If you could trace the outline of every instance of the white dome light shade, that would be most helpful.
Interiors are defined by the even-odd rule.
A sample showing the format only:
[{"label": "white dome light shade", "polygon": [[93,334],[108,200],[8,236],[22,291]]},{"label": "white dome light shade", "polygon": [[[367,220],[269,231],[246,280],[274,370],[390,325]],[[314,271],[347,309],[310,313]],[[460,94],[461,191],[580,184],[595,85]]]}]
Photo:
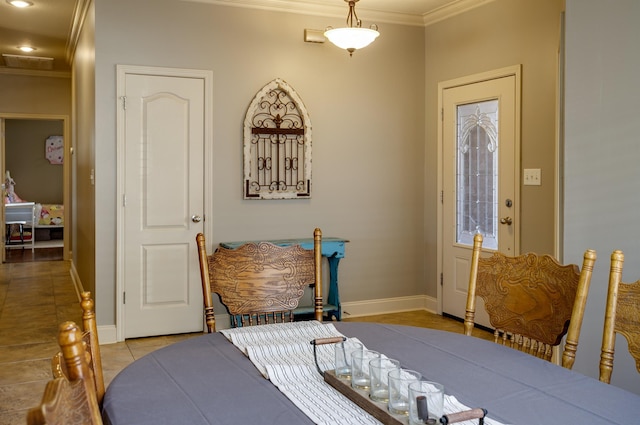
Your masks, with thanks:
[{"label": "white dome light shade", "polygon": [[354,51],[366,47],[371,43],[379,36],[378,27],[374,24],[369,29],[361,27],[361,21],[357,16],[355,9],[355,4],[360,0],[343,0],[348,3],[349,9],[346,21],[348,27],[340,28],[336,28],[328,27],[323,35],[331,42],[338,47],[347,50],[352,57]]},{"label": "white dome light shade", "polygon": [[376,39],[380,35],[378,31],[372,29],[352,27],[346,27],[344,28],[340,28],[328,29],[324,34],[333,44],[352,53],[354,51],[366,47]]},{"label": "white dome light shade", "polygon": [[19,8],[23,8],[28,7],[33,5],[33,3],[29,1],[15,0],[7,0],[7,3]]}]

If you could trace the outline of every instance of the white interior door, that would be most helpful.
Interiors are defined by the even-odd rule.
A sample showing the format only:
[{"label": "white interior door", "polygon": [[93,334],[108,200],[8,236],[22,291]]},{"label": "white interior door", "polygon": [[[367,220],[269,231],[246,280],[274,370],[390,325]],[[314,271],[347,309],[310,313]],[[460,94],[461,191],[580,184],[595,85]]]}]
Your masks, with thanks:
[{"label": "white interior door", "polygon": [[[519,164],[518,109],[519,78],[515,75],[506,75],[498,78],[484,79],[442,88],[441,96],[442,110],[442,209],[442,233],[443,313],[464,319],[465,312],[471,253],[474,235],[479,232],[484,236],[483,252],[501,251],[507,255],[517,255],[519,204]],[[482,300],[478,298],[476,310],[476,323],[491,328]]]},{"label": "white interior door", "polygon": [[203,327],[203,307],[195,235],[203,231],[204,195],[205,85],[204,79],[169,75],[151,75],[125,72],[119,82],[122,98],[124,165],[122,259],[123,263],[124,289],[122,300],[124,307],[124,338],[200,331]]}]

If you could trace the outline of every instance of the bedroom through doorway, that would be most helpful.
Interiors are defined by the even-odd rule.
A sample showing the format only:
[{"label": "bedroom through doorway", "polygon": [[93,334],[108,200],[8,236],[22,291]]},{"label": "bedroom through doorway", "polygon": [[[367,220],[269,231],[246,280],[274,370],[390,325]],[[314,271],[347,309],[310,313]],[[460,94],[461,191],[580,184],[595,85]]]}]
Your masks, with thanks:
[{"label": "bedroom through doorway", "polygon": [[4,173],[3,177],[5,205],[10,204],[33,203],[33,219],[30,224],[25,217],[26,225],[13,225],[6,223],[4,227],[5,263],[62,260],[64,256],[64,164],[64,119],[40,119],[19,117],[4,119]]}]

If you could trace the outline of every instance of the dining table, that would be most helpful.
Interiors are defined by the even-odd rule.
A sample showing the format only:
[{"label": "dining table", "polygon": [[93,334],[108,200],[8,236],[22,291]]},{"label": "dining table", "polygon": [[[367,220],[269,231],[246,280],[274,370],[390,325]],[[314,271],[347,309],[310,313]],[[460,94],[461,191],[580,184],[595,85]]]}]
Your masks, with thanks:
[{"label": "dining table", "polygon": [[[402,367],[419,371],[424,379],[443,383],[446,394],[454,396],[459,402],[471,408],[487,409],[487,417],[503,424],[532,425],[548,424],[577,425],[628,425],[640,423],[640,396],[617,387],[505,346],[464,334],[410,326],[360,322],[331,322],[344,337],[356,338],[368,348],[398,360]],[[314,422],[257,369],[250,359],[221,333],[217,332],[191,338],[154,351],[128,365],[109,384],[104,397],[102,411],[104,423],[110,425],[215,424],[310,424]]]}]

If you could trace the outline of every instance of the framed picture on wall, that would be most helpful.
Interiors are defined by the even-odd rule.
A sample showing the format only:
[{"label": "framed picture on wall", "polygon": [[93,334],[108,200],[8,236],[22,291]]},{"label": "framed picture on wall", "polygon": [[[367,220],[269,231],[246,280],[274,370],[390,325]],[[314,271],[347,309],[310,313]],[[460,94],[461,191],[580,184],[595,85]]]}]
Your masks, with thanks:
[{"label": "framed picture on wall", "polygon": [[49,136],[45,142],[45,156],[48,161],[52,164],[58,165],[63,164],[63,155],[64,151],[63,142],[63,136]]}]

